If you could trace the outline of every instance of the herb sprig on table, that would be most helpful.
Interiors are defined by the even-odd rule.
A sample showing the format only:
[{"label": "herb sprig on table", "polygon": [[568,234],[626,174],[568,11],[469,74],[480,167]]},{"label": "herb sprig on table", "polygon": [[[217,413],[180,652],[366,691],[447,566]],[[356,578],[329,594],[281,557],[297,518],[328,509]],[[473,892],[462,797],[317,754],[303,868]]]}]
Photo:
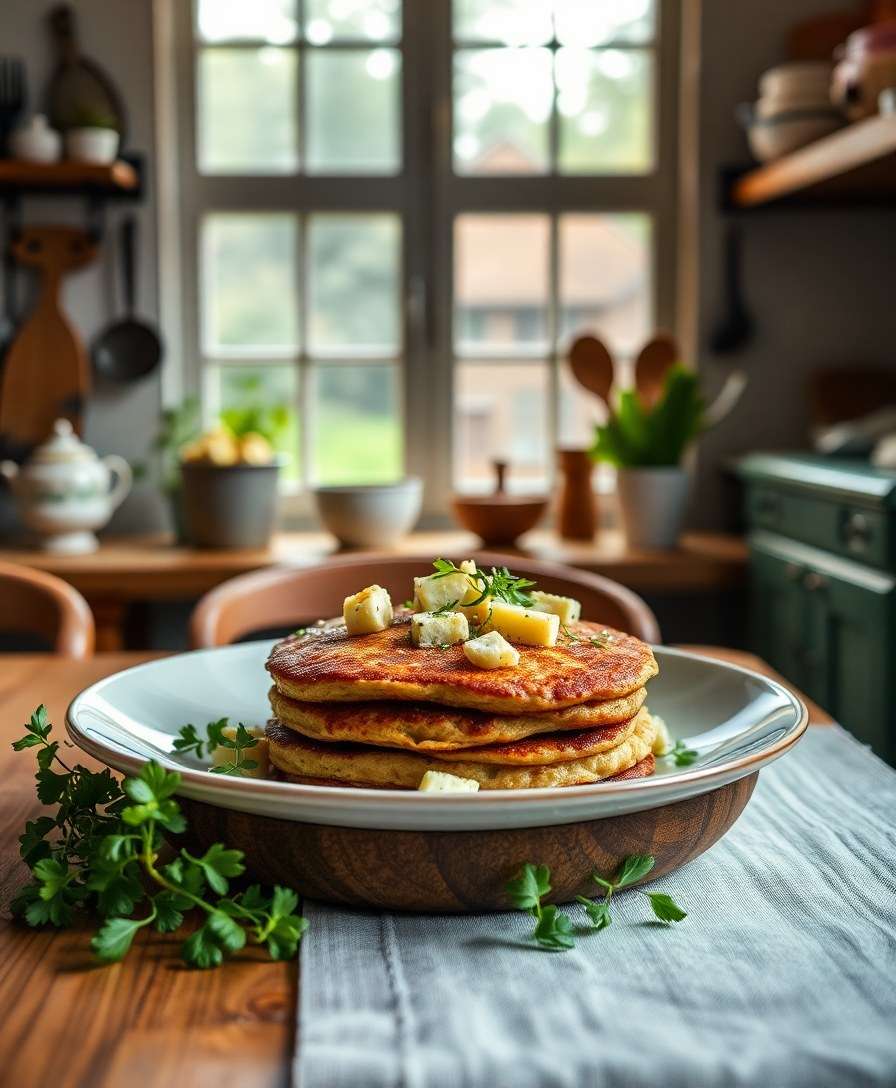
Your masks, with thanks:
[{"label": "herb sprig on table", "polygon": [[163,862],[164,833],[182,833],[187,822],[174,796],[181,777],[152,761],[120,785],[108,769],[96,773],[80,765],[69,766],[59,757],[59,742],[50,739],[52,728],[43,705],[33,713],[24,735],[12,745],[16,751],[37,747],[37,797],[56,812],[28,822],[20,839],[20,853],[33,875],[11,904],[14,913],[30,925],[70,926],[76,911],[92,912],[104,919],[90,944],[98,958],[109,963],[124,958],[140,928],[152,926],[160,933],[179,931],[188,912],[198,913],[200,923],[181,945],[185,962],[203,968],[217,966],[248,943],[264,946],[273,959],[291,959],[308,922],[297,913],[298,895],[281,885],[266,893],[257,884],[231,894],[230,881],[244,872],[243,853],[216,842],[197,858],[183,848]]},{"label": "herb sprig on table", "polygon": [[[509,901],[518,909],[530,912],[537,921],[532,935],[538,946],[555,951],[564,951],[575,947],[573,926],[570,918],[553,905],[542,905],[541,901],[551,890],[548,866],[525,863],[517,876],[505,886]],[[612,922],[610,906],[614,892],[640,880],[652,870],[656,859],[650,855],[631,855],[625,859],[613,880],[607,880],[594,873],[591,878],[606,892],[602,899],[591,899],[578,895],[575,900],[582,905],[593,928],[598,931],[607,928]],[[688,916],[669,895],[662,893],[641,892],[649,900],[656,918],[663,922],[679,922]]]},{"label": "herb sprig on table", "polygon": [[452,562],[439,558],[432,563],[437,573],[432,577],[440,578],[456,574],[461,574],[468,578],[480,594],[473,600],[465,602],[465,606],[474,606],[489,598],[495,599],[530,608],[533,602],[526,590],[535,585],[534,581],[513,575],[506,567],[496,568],[492,566],[490,574],[480,569],[473,572],[464,571]]}]

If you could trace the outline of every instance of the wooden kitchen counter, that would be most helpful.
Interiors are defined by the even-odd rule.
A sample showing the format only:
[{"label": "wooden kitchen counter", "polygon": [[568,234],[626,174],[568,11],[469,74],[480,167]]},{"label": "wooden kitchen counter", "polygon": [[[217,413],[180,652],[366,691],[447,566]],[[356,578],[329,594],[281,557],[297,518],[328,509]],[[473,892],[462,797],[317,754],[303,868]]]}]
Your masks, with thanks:
[{"label": "wooden kitchen counter", "polygon": [[[316,532],[278,533],[269,549],[246,551],[199,550],[175,546],[163,535],[105,539],[97,552],[80,556],[60,556],[19,548],[0,550],[0,560],[27,565],[56,574],[77,588],[88,599],[97,620],[97,650],[116,651],[123,647],[123,628],[126,605],[135,602],[194,600],[222,582],[237,575],[278,564],[314,564],[339,550],[335,540],[328,534]],[[521,539],[519,547],[496,549],[508,554],[571,565],[605,575],[642,594],[707,592],[743,584],[748,554],[743,539],[719,534],[685,534],[679,549],[667,552],[628,551],[620,532],[602,530],[592,542],[564,541],[548,530],[535,530]],[[458,558],[481,549],[475,536],[462,531],[414,532],[393,548],[395,553]]]},{"label": "wooden kitchen counter", "polygon": [[[0,1004],[5,1022],[0,1037],[0,1082],[11,1085],[53,1085],[57,1088],[151,1088],[155,1086],[267,1088],[289,1084],[298,988],[297,963],[272,963],[258,950],[245,950],[218,970],[189,970],[178,957],[182,935],[162,935],[142,929],[124,963],[102,967],[92,957],[88,944],[94,928],[82,918],[69,930],[33,929],[9,919],[9,902],[28,875],[19,859],[17,839],[26,822],[43,812],[35,794],[33,751],[13,752],[10,743],[23,733],[23,724],[38,704],[46,704],[56,737],[62,740],[66,706],[79,690],[100,678],[160,654],[101,654],[88,661],[73,661],[47,655],[0,655],[0,901]],[[751,654],[714,647],[691,647],[700,652],[775,676],[774,672]],[[807,698],[811,725],[829,724],[830,718]],[[96,761],[78,752],[78,760],[96,768]]]}]

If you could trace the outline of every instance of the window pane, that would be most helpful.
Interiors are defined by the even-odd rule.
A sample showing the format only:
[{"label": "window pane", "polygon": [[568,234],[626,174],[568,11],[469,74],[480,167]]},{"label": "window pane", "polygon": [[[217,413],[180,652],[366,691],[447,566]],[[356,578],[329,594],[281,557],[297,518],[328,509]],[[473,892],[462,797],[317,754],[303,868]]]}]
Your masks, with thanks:
[{"label": "window pane", "polygon": [[281,474],[281,482],[296,485],[299,479],[299,419],[296,411],[297,397],[297,370],[291,365],[280,366],[216,367],[217,384],[216,403],[225,420],[239,433],[249,430],[258,431],[270,440],[285,461]]},{"label": "window pane", "polygon": [[453,11],[453,32],[456,40],[499,42],[514,45],[538,45],[550,41],[552,34],[551,5],[548,0],[454,0]]},{"label": "window pane", "polygon": [[282,44],[293,40],[297,35],[296,0],[253,0],[249,3],[232,0],[198,0],[198,33],[204,40],[212,42],[242,39],[258,40],[276,44]]},{"label": "window pane", "polygon": [[384,365],[354,366],[337,364],[316,366],[313,373],[314,402],[313,417],[314,478],[317,483],[327,485],[391,482],[403,476],[403,441],[399,407],[398,367]]},{"label": "window pane", "polygon": [[372,50],[343,50],[335,51],[311,49],[307,52],[308,78],[308,136],[307,157],[309,173],[397,173],[401,164],[400,137],[400,82],[401,60],[399,50],[380,48]]},{"label": "window pane", "polygon": [[559,171],[563,173],[645,173],[653,166],[652,85],[652,59],[647,51],[610,49],[592,51],[566,48],[558,50],[556,63],[557,103],[559,118]]},{"label": "window pane", "polygon": [[517,492],[539,491],[547,486],[548,470],[548,447],[549,373],[547,364],[461,362],[456,364],[455,386],[455,483],[460,491],[487,492],[493,489],[495,478],[492,462],[496,458],[510,463],[508,489]]},{"label": "window pane", "polygon": [[398,40],[401,34],[401,0],[305,0],[305,37],[314,44],[322,45],[332,40],[361,39],[393,42]]},{"label": "window pane", "polygon": [[269,354],[272,348],[286,354],[298,348],[298,295],[295,263],[296,241],[296,220],[291,214],[213,214],[204,220],[202,236],[202,290],[201,294],[203,346],[207,353]]},{"label": "window pane", "polygon": [[549,164],[549,124],[553,95],[551,52],[546,49],[499,49],[465,50],[455,53],[454,82],[454,170],[463,174],[529,174],[546,172]]},{"label": "window pane", "polygon": [[584,47],[618,41],[641,43],[650,40],[654,32],[655,6],[653,0],[554,0],[557,39],[562,43]]},{"label": "window pane", "polygon": [[545,214],[465,214],[455,219],[455,299],[454,335],[456,352],[464,354],[536,352],[547,350],[547,324],[549,221]]},{"label": "window pane", "polygon": [[198,169],[203,173],[281,174],[295,171],[298,167],[296,102],[297,96],[297,56],[293,50],[265,47],[258,49],[204,49],[200,52],[198,71]]},{"label": "window pane", "polygon": [[399,313],[400,247],[401,228],[397,217],[389,214],[319,214],[310,217],[308,229],[309,349],[312,353],[384,355],[397,353],[401,342]]},{"label": "window pane", "polygon": [[651,233],[649,216],[641,213],[615,214],[565,214],[559,218],[560,346],[564,353],[571,338],[589,331],[598,334],[613,351],[624,354],[637,352],[649,336],[653,324],[651,298]]}]

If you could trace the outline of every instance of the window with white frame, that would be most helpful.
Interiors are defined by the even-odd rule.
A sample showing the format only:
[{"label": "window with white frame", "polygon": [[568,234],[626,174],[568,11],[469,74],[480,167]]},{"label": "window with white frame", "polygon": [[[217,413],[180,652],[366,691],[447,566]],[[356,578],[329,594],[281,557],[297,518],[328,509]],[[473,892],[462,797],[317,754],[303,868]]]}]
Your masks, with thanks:
[{"label": "window with white frame", "polygon": [[281,439],[285,487],[299,495],[313,484],[382,482],[412,471],[425,477],[430,512],[445,508],[450,490],[484,490],[491,485],[491,460],[509,460],[514,488],[544,487],[552,475],[555,446],[587,444],[600,407],[572,383],[563,364],[569,341],[584,330],[598,332],[623,365],[657,324],[672,325],[675,184],[673,100],[677,4],[671,0],[281,0],[199,0],[175,6],[180,114],[178,149],[186,384],[202,392],[207,413],[252,402],[286,402],[292,419]]}]

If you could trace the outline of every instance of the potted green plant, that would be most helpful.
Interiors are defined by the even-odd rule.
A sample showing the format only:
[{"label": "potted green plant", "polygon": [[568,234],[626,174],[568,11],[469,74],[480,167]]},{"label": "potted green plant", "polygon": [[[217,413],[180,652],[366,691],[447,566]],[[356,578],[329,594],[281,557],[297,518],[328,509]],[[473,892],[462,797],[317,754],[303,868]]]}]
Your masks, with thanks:
[{"label": "potted green plant", "polygon": [[621,514],[627,542],[631,548],[668,549],[675,546],[680,535],[689,479],[682,463],[685,452],[704,427],[706,414],[696,374],[676,364],[666,374],[661,393],[654,404],[647,404],[635,389],[622,392],[606,423],[597,427],[590,457],[616,466]]},{"label": "potted green plant", "polygon": [[65,133],[65,147],[67,157],[77,161],[96,164],[109,164],[115,161],[118,152],[120,135],[116,118],[110,113],[99,107],[90,108],[86,107],[74,111]]},{"label": "potted green plant", "polygon": [[242,387],[240,404],[221,411],[215,427],[177,449],[177,458],[181,489],[181,508],[185,538],[196,546],[212,548],[264,548],[269,542],[276,522],[280,461],[276,453],[293,415],[288,405],[266,401],[258,381],[250,378]]}]

